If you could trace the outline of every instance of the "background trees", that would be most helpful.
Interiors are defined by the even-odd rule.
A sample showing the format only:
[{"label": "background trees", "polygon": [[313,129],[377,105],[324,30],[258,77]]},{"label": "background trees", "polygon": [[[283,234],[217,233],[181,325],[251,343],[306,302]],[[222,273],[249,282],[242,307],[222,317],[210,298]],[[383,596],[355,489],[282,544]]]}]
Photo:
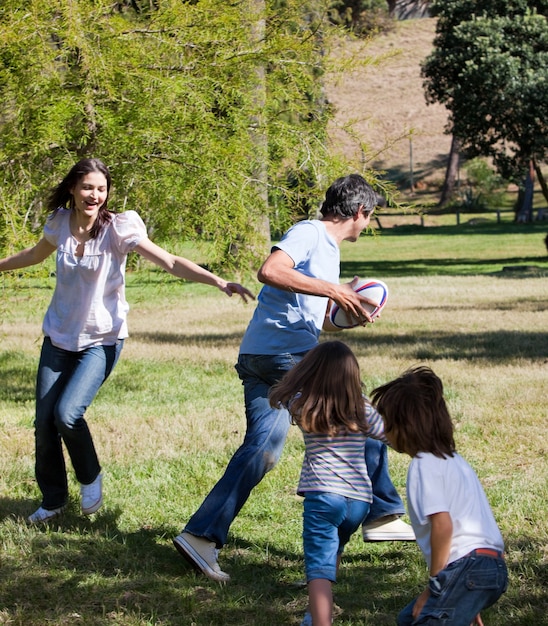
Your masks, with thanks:
[{"label": "background trees", "polygon": [[438,17],[434,51],[423,64],[426,96],[429,102],[442,102],[449,111],[448,132],[452,132],[460,149],[469,157],[482,156],[491,157],[496,168],[507,179],[521,180],[528,171],[530,162],[534,164],[544,193],[548,200],[548,194],[539,164],[546,161],[548,156],[548,2],[544,0],[489,0],[479,3],[474,0],[454,0],[450,2],[434,0],[431,7],[432,13]]},{"label": "background trees", "polygon": [[[213,264],[243,266],[261,249],[260,236],[266,237],[265,216],[281,229],[289,223],[297,195],[306,209],[311,186],[333,175],[324,135],[329,109],[322,104],[321,77],[331,30],[328,21],[327,1],[249,0],[233,4],[215,1],[143,0],[81,2],[77,0],[5,0],[0,9],[0,178],[1,246],[32,236],[42,221],[44,195],[80,156],[99,156],[111,167],[115,185],[115,202],[119,208],[136,208],[144,218],[153,237],[203,238],[214,243]],[[266,198],[271,199],[272,211],[268,213]]]}]

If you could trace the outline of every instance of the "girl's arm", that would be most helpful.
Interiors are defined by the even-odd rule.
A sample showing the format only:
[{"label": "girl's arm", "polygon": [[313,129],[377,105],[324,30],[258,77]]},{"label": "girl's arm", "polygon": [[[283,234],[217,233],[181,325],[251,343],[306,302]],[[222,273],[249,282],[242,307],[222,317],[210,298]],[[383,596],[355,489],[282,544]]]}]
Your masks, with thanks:
[{"label": "girl's arm", "polygon": [[42,238],[33,246],[0,260],[0,271],[6,271],[24,268],[37,264],[45,260],[56,248],[44,238]]},{"label": "girl's arm", "polygon": [[[435,578],[438,573],[446,567],[449,558],[453,529],[452,520],[449,512],[440,512],[429,516],[431,524],[431,555],[430,576]],[[417,619],[430,595],[430,585],[418,596],[412,611],[413,617]]]},{"label": "girl's arm", "polygon": [[373,406],[368,398],[364,396],[365,408],[365,421],[367,426],[367,430],[366,434],[367,436],[380,441],[387,445],[392,445],[385,435],[384,422],[382,417],[374,406]]},{"label": "girl's arm", "polygon": [[254,299],[254,295],[247,289],[238,283],[228,282],[193,262],[185,258],[173,255],[155,244],[146,237],[133,249],[142,256],[176,277],[217,287],[229,296],[236,292],[246,303],[248,298]]}]

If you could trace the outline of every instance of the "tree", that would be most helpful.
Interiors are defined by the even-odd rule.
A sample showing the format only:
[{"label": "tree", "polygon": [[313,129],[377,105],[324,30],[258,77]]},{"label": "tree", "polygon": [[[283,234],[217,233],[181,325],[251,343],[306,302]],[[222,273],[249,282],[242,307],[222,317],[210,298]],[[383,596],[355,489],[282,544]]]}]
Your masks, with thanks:
[{"label": "tree", "polygon": [[[285,188],[287,170],[306,171],[313,181],[320,181],[332,163],[324,134],[330,110],[316,106],[324,58],[319,50],[318,33],[322,33],[322,47],[326,46],[332,31],[327,18],[326,1],[311,0],[316,16],[312,23],[301,0],[225,3],[214,0],[132,0],[81,2],[74,0],[4,0],[0,9],[0,99],[3,115],[0,119],[0,213],[4,219],[0,232],[0,245],[7,246],[35,232],[43,220],[43,196],[80,156],[99,156],[111,167],[115,184],[113,202],[121,208],[138,208],[154,238],[200,238],[213,243],[212,263],[245,267],[259,253],[256,216],[269,215],[265,198],[275,190]],[[276,206],[276,224],[289,225],[293,209],[289,191]],[[266,68],[264,98],[257,98],[259,69]],[[257,38],[250,37],[251,19],[265,22],[265,31],[256,30]],[[259,154],[257,140],[262,132],[268,139],[267,150]],[[266,168],[267,177],[257,177],[259,164]],[[252,17],[249,8],[260,8]]]},{"label": "tree", "polygon": [[[491,157],[497,170],[506,179],[521,180],[532,160],[540,179],[542,175],[539,164],[546,161],[548,156],[548,2],[544,0],[489,0],[479,3],[474,0],[454,0],[450,2],[434,0],[431,10],[438,19],[433,53],[423,63],[422,70],[427,101],[443,103],[449,111],[448,131],[457,138],[465,155],[470,158],[478,156]],[[547,189],[543,179],[540,187]]]}]

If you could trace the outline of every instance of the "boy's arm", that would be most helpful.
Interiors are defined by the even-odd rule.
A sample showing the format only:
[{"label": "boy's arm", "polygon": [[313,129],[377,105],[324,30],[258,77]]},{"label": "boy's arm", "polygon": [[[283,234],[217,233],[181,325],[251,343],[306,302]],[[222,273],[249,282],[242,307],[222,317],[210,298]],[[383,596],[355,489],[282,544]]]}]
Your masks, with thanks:
[{"label": "boy's arm", "polygon": [[446,567],[449,558],[453,528],[452,520],[449,512],[441,512],[428,516],[431,524],[431,537],[430,541],[431,547],[430,583],[427,587],[418,597],[412,611],[413,617],[417,619],[430,595],[430,585],[440,584],[435,578],[440,571]]},{"label": "boy's arm", "polygon": [[431,524],[431,556],[430,575],[435,576],[446,567],[449,558],[453,528],[451,516],[448,512],[440,512],[429,516]]}]

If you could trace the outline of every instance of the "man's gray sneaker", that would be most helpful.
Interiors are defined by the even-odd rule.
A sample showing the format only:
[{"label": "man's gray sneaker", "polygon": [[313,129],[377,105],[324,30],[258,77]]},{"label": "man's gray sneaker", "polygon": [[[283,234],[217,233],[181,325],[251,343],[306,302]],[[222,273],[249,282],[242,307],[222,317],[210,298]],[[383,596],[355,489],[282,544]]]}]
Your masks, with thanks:
[{"label": "man's gray sneaker", "polygon": [[221,582],[229,582],[230,576],[221,570],[217,562],[218,552],[215,543],[206,538],[198,537],[186,532],[183,532],[173,539],[174,546],[187,561],[195,568],[211,579]]}]

